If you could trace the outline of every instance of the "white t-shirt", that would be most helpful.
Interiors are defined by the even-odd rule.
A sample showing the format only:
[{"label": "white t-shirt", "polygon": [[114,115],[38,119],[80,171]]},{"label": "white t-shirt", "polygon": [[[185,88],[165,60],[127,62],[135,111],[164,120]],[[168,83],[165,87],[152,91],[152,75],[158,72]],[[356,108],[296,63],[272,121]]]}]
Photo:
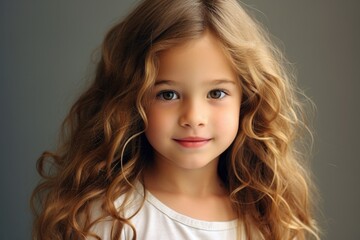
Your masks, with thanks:
[{"label": "white t-shirt", "polygon": [[[146,198],[142,207],[138,213],[131,219],[131,222],[134,226],[136,230],[138,240],[184,239],[205,240],[219,240],[236,239],[238,220],[219,222],[212,222],[199,220],[186,216],[175,211],[164,204],[154,196],[150,192],[146,191]],[[126,209],[125,216],[128,217],[135,213],[138,209],[144,196],[144,190],[142,184],[138,183],[134,192],[134,195]],[[103,221],[95,225],[92,229],[102,240],[110,240],[111,220],[107,221]],[[121,240],[128,240],[132,239],[133,235],[131,228],[126,224],[121,235]],[[115,206],[118,206],[125,200],[121,197],[115,201]],[[239,239],[246,239],[244,235]]]}]

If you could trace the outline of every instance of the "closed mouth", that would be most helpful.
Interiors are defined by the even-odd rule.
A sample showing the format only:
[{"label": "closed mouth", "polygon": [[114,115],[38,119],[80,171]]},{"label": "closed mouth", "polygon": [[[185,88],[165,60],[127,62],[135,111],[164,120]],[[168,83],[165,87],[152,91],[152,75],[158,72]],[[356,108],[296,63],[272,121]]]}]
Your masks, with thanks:
[{"label": "closed mouth", "polygon": [[185,137],[187,138],[174,139],[172,139],[181,145],[181,146],[189,148],[193,148],[200,147],[206,144],[213,139],[209,138],[193,137]]}]

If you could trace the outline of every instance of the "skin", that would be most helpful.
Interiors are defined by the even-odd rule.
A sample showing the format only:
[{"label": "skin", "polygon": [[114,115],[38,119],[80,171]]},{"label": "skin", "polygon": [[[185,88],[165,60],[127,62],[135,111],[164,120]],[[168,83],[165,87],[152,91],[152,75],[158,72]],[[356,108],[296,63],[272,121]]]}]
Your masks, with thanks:
[{"label": "skin", "polygon": [[146,111],[148,119],[148,128],[145,134],[155,153],[153,166],[145,172],[145,187],[161,201],[176,211],[194,218],[211,221],[224,221],[236,218],[233,211],[226,191],[223,187],[217,173],[219,157],[231,144],[235,138],[238,130],[240,109],[241,92],[237,76],[217,39],[211,32],[207,31],[199,38],[177,46],[163,52],[159,56],[159,72]]}]

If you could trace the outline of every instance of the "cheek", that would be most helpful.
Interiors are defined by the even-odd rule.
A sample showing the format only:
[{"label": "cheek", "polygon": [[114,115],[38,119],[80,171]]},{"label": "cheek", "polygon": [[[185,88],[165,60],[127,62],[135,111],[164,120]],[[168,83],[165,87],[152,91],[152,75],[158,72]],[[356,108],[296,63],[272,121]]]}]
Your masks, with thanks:
[{"label": "cheek", "polygon": [[162,108],[150,107],[146,113],[148,121],[148,127],[146,131],[146,135],[150,138],[156,138],[160,136],[161,135],[168,133],[171,128],[171,124],[173,123],[173,120],[171,116],[172,115],[167,112],[160,109]]},{"label": "cheek", "polygon": [[235,108],[231,108],[223,111],[217,111],[214,117],[213,123],[215,124],[218,133],[225,134],[229,136],[230,137],[235,137],[238,131],[239,125],[239,116],[240,112],[239,109]]},{"label": "cheek", "polygon": [[170,116],[167,112],[155,107],[153,107],[146,111],[146,115],[148,120],[149,128],[159,128],[168,122],[169,122]]},{"label": "cheek", "polygon": [[154,143],[158,142],[157,141],[157,132],[162,129],[159,129],[160,124],[161,124],[159,120],[161,120],[162,119],[158,119],[158,114],[157,116],[156,112],[151,111],[147,111],[146,113],[148,121],[148,127],[146,131],[145,130],[145,135],[151,145],[154,147]]}]

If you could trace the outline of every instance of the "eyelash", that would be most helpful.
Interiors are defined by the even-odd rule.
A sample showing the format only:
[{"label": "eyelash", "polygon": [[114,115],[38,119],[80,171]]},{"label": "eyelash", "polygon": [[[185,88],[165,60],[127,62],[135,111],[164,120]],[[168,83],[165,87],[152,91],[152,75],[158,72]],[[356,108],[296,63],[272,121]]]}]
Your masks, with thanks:
[{"label": "eyelash", "polygon": [[229,95],[225,90],[219,89],[213,89],[215,90],[211,90],[208,94],[207,97],[208,97],[212,94],[210,93],[215,93],[215,92],[219,93],[220,91],[220,97],[214,98],[211,99],[221,99]]},{"label": "eyelash", "polygon": [[[156,98],[160,99],[161,100],[167,101],[179,99],[179,95],[176,91],[170,90],[162,90],[164,91],[160,91],[156,96]],[[173,94],[173,96],[169,99],[165,98],[164,95],[166,94]],[[178,97],[174,99],[174,96],[176,96]]]},{"label": "eyelash", "polygon": [[[156,98],[162,100],[167,101],[176,100],[180,98],[179,94],[175,91],[171,90],[162,90],[164,91],[160,91],[156,96]],[[212,89],[207,95],[208,98],[213,99],[221,99],[229,95],[226,90],[220,89]],[[218,97],[211,97],[211,94],[214,93],[219,93],[220,91],[220,96]],[[173,94],[170,96],[164,97],[165,94]]]}]

